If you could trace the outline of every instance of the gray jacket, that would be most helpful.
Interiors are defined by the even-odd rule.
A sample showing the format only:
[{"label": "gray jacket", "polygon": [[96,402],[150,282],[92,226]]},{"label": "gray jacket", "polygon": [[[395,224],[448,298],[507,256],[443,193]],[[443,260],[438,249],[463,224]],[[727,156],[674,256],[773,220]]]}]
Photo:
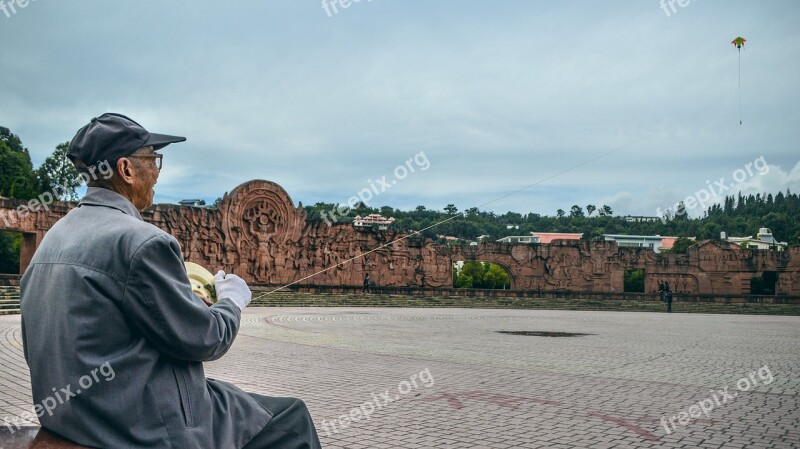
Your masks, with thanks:
[{"label": "gray jacket", "polygon": [[21,281],[22,333],[25,357],[30,369],[34,407],[43,426],[83,445],[105,448],[192,448],[239,449],[268,424],[272,415],[248,395],[231,384],[205,378],[202,362],[221,358],[234,342],[240,323],[240,311],[230,299],[223,298],[210,309],[192,293],[177,240],[144,220],[128,199],[112,191],[90,187],[80,204],[52,227],[43,239]]}]

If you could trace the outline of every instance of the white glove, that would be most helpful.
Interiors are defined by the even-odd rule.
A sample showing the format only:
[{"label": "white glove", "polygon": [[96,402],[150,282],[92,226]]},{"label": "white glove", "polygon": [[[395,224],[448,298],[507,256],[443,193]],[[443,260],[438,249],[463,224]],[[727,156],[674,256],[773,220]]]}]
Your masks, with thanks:
[{"label": "white glove", "polygon": [[214,277],[214,284],[216,291],[216,295],[218,299],[222,299],[226,298],[231,300],[242,310],[249,305],[252,299],[252,293],[243,279],[234,274],[230,274],[226,275],[224,271],[220,270]]}]

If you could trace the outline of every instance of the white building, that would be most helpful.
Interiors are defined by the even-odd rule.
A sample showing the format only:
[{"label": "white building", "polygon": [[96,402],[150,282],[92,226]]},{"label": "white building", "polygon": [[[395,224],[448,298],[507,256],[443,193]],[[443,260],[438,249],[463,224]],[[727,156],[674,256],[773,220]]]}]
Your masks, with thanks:
[{"label": "white building", "polygon": [[659,253],[662,246],[663,237],[657,235],[653,236],[637,235],[627,235],[603,234],[605,241],[611,241],[616,242],[619,247],[648,248],[653,250],[654,252]]},{"label": "white building", "polygon": [[185,199],[180,201],[179,200],[179,205],[183,206],[187,206],[200,207],[207,205],[205,201],[201,199]]},{"label": "white building", "polygon": [[378,214],[371,214],[364,217],[356,216],[353,222],[353,226],[359,228],[365,228],[375,226],[380,230],[385,230],[395,222],[394,217],[386,218]]},{"label": "white building", "polygon": [[624,217],[623,218],[628,222],[657,222],[661,220],[661,218],[659,217],[647,216],[633,216],[629,215]]},{"label": "white building", "polygon": [[536,244],[540,243],[540,238],[537,236],[529,235],[527,236],[509,236],[501,238],[496,242],[507,243],[517,243],[532,244]]},{"label": "white building", "polygon": [[770,229],[766,228],[760,228],[755,239],[751,236],[745,237],[727,237],[724,231],[721,236],[721,239],[748,248],[753,249],[766,250],[773,249],[781,251],[788,247],[788,242],[780,242],[775,239]]}]

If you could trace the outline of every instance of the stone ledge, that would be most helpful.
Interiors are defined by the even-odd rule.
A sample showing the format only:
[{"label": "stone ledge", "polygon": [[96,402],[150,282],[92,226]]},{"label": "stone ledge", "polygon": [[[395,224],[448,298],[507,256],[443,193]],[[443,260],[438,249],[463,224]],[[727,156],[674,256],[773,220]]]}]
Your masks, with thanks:
[{"label": "stone ledge", "polygon": [[13,432],[4,427],[0,429],[0,447],[7,449],[89,449],[84,446],[81,446],[68,441],[47,430],[40,427],[22,427]]},{"label": "stone ledge", "polygon": [[[499,298],[529,298],[600,300],[646,301],[660,302],[659,292],[641,293],[618,292],[568,291],[472,289],[429,287],[390,287],[372,286],[370,295],[383,296],[388,295],[393,296],[458,297],[482,299]],[[742,295],[720,294],[701,294],[673,292],[674,301],[691,302],[702,302],[732,304],[789,304],[800,305],[800,296],[780,295]],[[362,286],[295,285],[288,287],[252,284],[253,292],[263,293],[279,289],[274,294],[289,293],[359,295],[362,291]]]},{"label": "stone ledge", "polygon": [[[666,312],[666,304],[658,300],[631,300],[576,298],[527,298],[444,296],[357,294],[289,293],[282,291],[262,297],[258,297],[265,292],[255,291],[251,307],[369,307],[446,308],[519,309],[598,311]],[[768,315],[800,315],[800,305],[794,304],[701,302],[676,300],[673,303],[673,313],[735,314]]]}]

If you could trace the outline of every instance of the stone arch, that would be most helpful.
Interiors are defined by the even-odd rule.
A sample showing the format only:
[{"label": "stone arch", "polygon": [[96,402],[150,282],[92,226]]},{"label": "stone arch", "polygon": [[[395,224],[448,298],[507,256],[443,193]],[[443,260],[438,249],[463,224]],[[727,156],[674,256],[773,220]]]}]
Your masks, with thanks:
[{"label": "stone arch", "polygon": [[[518,284],[515,271],[511,269],[506,261],[500,260],[496,260],[489,258],[478,257],[480,258],[456,258],[451,262],[465,261],[491,263],[493,263],[501,267],[508,275],[510,284],[507,289],[512,290],[516,289],[516,285]],[[452,286],[455,279],[452,279],[450,285]]]}]

